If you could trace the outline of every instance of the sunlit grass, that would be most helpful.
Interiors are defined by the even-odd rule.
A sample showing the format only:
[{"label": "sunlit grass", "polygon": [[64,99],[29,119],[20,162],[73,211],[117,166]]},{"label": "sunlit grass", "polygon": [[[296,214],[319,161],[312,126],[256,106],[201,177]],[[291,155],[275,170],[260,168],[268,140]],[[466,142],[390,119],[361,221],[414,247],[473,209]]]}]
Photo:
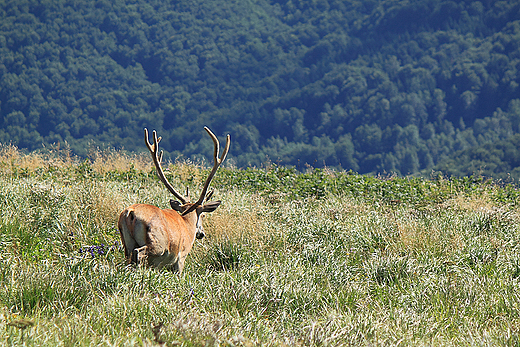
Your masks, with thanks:
[{"label": "sunlit grass", "polygon": [[[502,187],[489,185],[469,190],[446,188],[451,182],[434,182],[440,189],[427,188],[422,200],[414,198],[412,202],[374,199],[381,193],[365,180],[367,194],[323,193],[324,189],[302,197],[278,194],[265,183],[266,189],[249,189],[237,179],[232,187],[216,182],[215,198],[223,201],[221,207],[206,217],[204,224],[207,237],[195,243],[182,276],[166,271],[126,266],[120,245],[116,224],[118,213],[129,204],[136,202],[152,203],[166,209],[170,197],[147,165],[133,166],[121,162],[115,167],[93,169],[95,161],[85,162],[74,158],[59,167],[43,158],[41,162],[22,171],[3,166],[0,178],[0,344],[38,346],[61,345],[197,346],[210,345],[329,346],[366,345],[434,346],[518,345],[520,332],[520,217],[514,196],[505,202]],[[170,164],[169,175],[181,191],[188,184],[195,195],[205,178],[206,168],[188,163]],[[15,163],[24,162],[23,154],[12,152]],[[396,189],[391,180],[385,190]]]}]

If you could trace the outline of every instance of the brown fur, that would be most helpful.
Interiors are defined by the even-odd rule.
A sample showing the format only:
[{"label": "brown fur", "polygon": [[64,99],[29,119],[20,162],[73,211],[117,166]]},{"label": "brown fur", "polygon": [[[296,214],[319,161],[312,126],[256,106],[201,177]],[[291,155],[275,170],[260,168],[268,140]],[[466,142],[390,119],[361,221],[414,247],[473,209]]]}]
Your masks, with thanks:
[{"label": "brown fur", "polygon": [[175,271],[182,272],[185,260],[193,245],[197,231],[197,222],[202,211],[201,206],[183,217],[174,209],[161,209],[155,206],[146,204],[133,204],[120,214],[118,225],[125,251],[125,256],[128,262],[144,263],[159,268],[168,267]]}]

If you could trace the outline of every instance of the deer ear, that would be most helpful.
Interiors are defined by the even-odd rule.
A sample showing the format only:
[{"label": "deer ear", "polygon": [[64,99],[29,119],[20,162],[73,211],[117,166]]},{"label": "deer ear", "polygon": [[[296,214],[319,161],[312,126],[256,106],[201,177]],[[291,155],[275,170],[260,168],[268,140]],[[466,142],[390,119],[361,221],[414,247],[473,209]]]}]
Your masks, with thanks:
[{"label": "deer ear", "polygon": [[172,209],[178,212],[182,213],[183,211],[183,209],[181,203],[178,201],[171,199],[170,201],[170,205]]},{"label": "deer ear", "polygon": [[206,213],[212,212],[218,208],[221,203],[221,201],[211,201],[213,202],[209,202],[202,206],[202,212],[208,212]]}]

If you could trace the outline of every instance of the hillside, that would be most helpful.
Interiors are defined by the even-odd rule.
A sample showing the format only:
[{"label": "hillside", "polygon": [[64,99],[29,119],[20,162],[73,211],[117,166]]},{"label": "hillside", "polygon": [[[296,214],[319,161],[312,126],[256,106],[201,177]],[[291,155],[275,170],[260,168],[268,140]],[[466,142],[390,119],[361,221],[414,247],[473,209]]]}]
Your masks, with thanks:
[{"label": "hillside", "polygon": [[123,148],[130,151],[142,151],[142,128],[156,128],[163,137],[162,145],[170,157],[201,158],[211,154],[211,144],[201,128],[207,124],[217,135],[232,134],[231,158],[239,168],[272,162],[304,169],[307,164],[317,167],[325,166],[366,173],[428,174],[433,169],[467,176],[492,164],[491,176],[520,178],[516,165],[497,142],[514,142],[513,136],[520,133],[520,4],[516,1],[404,1],[395,0],[351,1],[249,1],[195,0],[190,2],[130,0],[106,1],[44,0],[5,0],[0,7],[0,141],[33,151],[54,143],[69,146],[75,154],[85,155],[96,146]]},{"label": "hillside", "polygon": [[[514,346],[520,343],[520,237],[519,190],[514,185],[500,185],[474,178],[432,179],[392,177],[384,179],[317,168],[303,173],[277,165],[263,169],[220,169],[211,185],[222,205],[204,219],[205,238],[196,241],[182,276],[166,271],[126,265],[116,224],[119,213],[132,203],[151,203],[166,209],[171,195],[158,180],[148,157],[114,152],[98,152],[89,163],[60,150],[45,156],[34,153],[24,155],[12,147],[0,148],[0,339],[5,346],[414,346]],[[180,191],[188,184],[193,195],[199,192],[210,170],[180,162],[168,166],[168,180]]]}]

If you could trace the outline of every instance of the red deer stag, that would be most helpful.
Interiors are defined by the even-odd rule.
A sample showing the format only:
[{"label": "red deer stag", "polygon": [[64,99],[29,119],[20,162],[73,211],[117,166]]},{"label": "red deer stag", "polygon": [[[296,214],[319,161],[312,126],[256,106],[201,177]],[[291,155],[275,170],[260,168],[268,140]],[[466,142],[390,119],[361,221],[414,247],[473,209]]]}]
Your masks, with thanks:
[{"label": "red deer stag", "polygon": [[129,263],[144,263],[158,268],[167,267],[175,271],[182,272],[186,258],[192,247],[196,238],[200,239],[204,237],[201,214],[205,212],[212,212],[220,205],[221,201],[215,201],[207,202],[214,191],[206,192],[217,170],[226,157],[230,144],[230,136],[227,135],[226,146],[219,159],[219,142],[217,138],[207,127],[204,128],[211,137],[214,143],[214,165],[204,185],[199,199],[195,203],[189,202],[188,189],[185,197],[178,193],[168,181],[162,169],[161,164],[163,152],[158,150],[161,137],[157,138],[157,134],[153,130],[153,145],[149,141],[148,130],[145,129],[145,142],[152,156],[159,178],[170,192],[180,201],[170,200],[171,209],[161,209],[155,206],[146,204],[132,204],[120,214],[118,225],[125,251],[125,257]]}]

